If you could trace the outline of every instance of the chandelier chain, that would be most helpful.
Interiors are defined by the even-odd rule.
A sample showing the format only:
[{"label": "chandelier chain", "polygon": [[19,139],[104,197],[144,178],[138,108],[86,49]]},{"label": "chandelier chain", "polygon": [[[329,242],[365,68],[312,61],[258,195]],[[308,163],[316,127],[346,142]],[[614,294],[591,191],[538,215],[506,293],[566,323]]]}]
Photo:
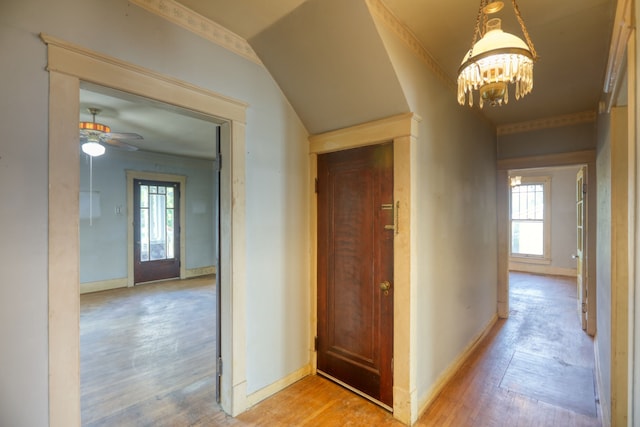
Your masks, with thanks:
[{"label": "chandelier chain", "polygon": [[512,4],[515,12],[516,17],[520,25],[522,30],[525,37],[525,40],[532,54],[534,62],[537,58],[537,54],[532,41],[527,30],[516,2],[516,0],[512,0]]},{"label": "chandelier chain", "polygon": [[478,37],[482,37],[481,25],[480,22],[483,15],[483,8],[485,7],[486,3],[487,0],[481,0],[476,21],[476,23],[472,39],[471,46],[469,51],[470,55],[474,46],[478,40]]}]

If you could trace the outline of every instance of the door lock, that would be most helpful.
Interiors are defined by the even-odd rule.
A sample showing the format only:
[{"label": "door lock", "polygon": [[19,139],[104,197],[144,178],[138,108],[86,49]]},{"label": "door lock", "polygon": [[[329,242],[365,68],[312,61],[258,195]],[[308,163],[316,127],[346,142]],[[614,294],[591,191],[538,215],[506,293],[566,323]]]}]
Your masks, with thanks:
[{"label": "door lock", "polygon": [[391,285],[389,281],[385,281],[380,284],[380,289],[383,291],[384,295],[388,295],[391,287]]}]

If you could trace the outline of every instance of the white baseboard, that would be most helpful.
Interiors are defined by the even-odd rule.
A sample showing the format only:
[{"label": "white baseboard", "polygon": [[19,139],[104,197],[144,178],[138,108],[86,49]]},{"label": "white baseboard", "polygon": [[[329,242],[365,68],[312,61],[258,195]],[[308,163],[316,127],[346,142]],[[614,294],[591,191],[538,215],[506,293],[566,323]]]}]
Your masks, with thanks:
[{"label": "white baseboard", "polygon": [[[89,282],[80,284],[80,292],[81,294],[101,291],[126,287],[128,286],[128,278],[120,278],[118,279],[113,279],[101,281]],[[185,279],[207,275],[216,274],[216,266],[208,266],[206,267],[201,267],[185,270]]]},{"label": "white baseboard", "polygon": [[128,286],[128,282],[127,278],[118,278],[120,279],[115,279],[83,283],[80,284],[80,292],[81,294],[101,291],[120,288],[126,287]]},{"label": "white baseboard", "polygon": [[601,424],[604,427],[611,427],[610,403],[606,399],[604,393],[601,376],[601,364],[598,346],[597,334],[594,341],[595,369],[596,389],[599,402],[598,414],[600,418]]},{"label": "white baseboard", "polygon": [[283,378],[251,394],[247,395],[246,402],[246,409],[250,408],[261,401],[271,396],[312,373],[311,364],[306,365]]},{"label": "white baseboard", "polygon": [[556,267],[548,265],[521,263],[510,261],[509,264],[509,271],[515,271],[532,273],[536,274],[555,275],[565,276],[572,277],[577,277],[577,270],[574,268],[570,268]]},{"label": "white baseboard", "polygon": [[216,272],[216,266],[209,266],[205,267],[201,267],[190,269],[186,269],[185,272],[185,277],[183,278],[190,278],[207,275],[215,274]]},{"label": "white baseboard", "polygon": [[449,382],[471,355],[478,346],[488,334],[498,319],[497,312],[491,319],[485,327],[470,343],[444,372],[441,374],[427,393],[425,398],[420,399],[419,409],[417,419],[425,412],[438,396],[447,383]]}]

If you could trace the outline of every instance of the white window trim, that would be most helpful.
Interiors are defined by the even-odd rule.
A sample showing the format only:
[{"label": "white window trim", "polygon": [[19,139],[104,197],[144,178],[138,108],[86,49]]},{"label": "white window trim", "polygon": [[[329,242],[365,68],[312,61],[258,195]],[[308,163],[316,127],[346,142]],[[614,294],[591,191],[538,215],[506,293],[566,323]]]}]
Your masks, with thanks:
[{"label": "white window trim", "polygon": [[509,190],[509,215],[508,219],[509,227],[509,258],[510,262],[537,264],[551,264],[551,176],[521,176],[521,184],[543,184],[544,209],[543,230],[544,235],[543,254],[542,256],[535,255],[517,254],[512,253],[512,226],[511,187]]}]

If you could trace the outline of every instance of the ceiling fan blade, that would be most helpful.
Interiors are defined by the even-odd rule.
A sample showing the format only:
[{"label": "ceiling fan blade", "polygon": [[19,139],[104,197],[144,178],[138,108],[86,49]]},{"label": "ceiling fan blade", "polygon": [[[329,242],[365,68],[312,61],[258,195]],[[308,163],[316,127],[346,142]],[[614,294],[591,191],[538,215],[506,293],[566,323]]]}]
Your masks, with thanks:
[{"label": "ceiling fan blade", "polygon": [[112,132],[111,132],[109,133],[104,134],[104,138],[107,139],[111,140],[115,139],[120,140],[140,140],[144,138],[140,135],[135,133]]},{"label": "ceiling fan blade", "polygon": [[115,148],[127,151],[137,151],[138,147],[125,143],[118,139],[105,139],[101,141],[108,145]]}]

